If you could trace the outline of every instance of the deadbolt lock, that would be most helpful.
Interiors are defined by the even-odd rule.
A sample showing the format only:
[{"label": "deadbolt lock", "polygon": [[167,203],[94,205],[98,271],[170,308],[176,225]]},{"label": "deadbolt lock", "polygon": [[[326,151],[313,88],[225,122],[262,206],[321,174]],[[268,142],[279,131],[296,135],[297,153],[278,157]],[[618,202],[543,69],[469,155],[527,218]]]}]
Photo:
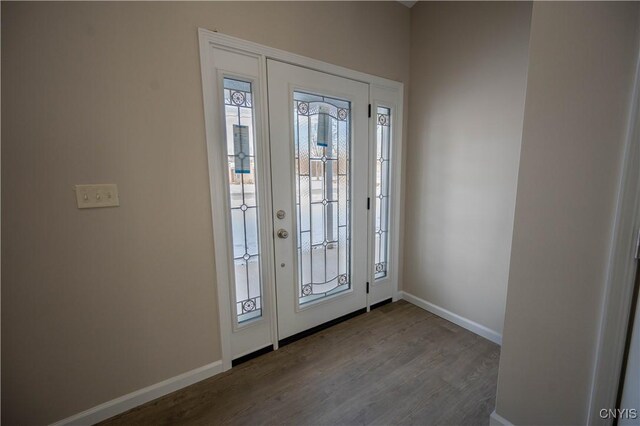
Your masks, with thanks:
[{"label": "deadbolt lock", "polygon": [[278,210],[276,214],[277,218],[280,219],[284,219],[286,215],[285,211],[283,210]]}]

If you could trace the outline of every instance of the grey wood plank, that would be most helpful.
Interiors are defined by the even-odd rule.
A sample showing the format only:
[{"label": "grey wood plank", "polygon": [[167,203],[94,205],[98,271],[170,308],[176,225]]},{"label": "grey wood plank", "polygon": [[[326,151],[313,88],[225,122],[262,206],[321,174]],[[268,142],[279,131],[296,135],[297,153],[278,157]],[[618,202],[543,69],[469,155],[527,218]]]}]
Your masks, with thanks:
[{"label": "grey wood plank", "polygon": [[305,425],[467,424],[472,425],[486,425],[495,403],[499,347],[493,343],[404,301],[398,301],[354,318],[236,367],[230,371],[188,387],[117,416],[102,423],[108,425],[180,424],[191,425],[231,424],[236,425],[286,424]]}]

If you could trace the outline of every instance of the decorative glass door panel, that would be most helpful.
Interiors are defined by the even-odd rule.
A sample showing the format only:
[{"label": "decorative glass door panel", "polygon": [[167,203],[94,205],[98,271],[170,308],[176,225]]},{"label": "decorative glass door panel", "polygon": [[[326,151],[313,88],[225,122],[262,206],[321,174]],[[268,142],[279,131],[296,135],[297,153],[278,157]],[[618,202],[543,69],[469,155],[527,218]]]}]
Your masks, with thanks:
[{"label": "decorative glass door panel", "polygon": [[389,180],[391,112],[389,108],[382,107],[378,107],[376,117],[376,156],[375,160],[376,174],[375,201],[375,224],[374,255],[374,267],[375,279],[383,278],[387,276],[388,259],[389,219]]},{"label": "decorative glass door panel", "polygon": [[229,190],[235,284],[235,315],[238,324],[262,316],[262,299],[258,223],[258,205],[256,199],[256,158],[255,153],[252,84],[238,79],[224,78],[224,97]]},{"label": "decorative glass door panel", "polygon": [[[392,298],[396,279],[397,223],[390,228],[390,197],[395,196],[395,178],[389,174],[391,156],[401,158],[401,127],[391,124],[401,122],[402,86],[376,78],[373,85],[272,59],[259,49],[232,47],[228,38],[200,30],[200,47],[213,232],[223,368],[231,368],[232,362],[256,351],[295,340],[297,334],[356,312],[364,312],[369,305]],[[356,73],[344,73],[367,81],[370,77]]]},{"label": "decorative glass door panel", "polygon": [[366,206],[368,181],[368,85],[363,83],[275,61],[267,60],[271,154],[272,192],[274,215],[278,339],[283,339],[310,328],[366,307],[368,210]]},{"label": "decorative glass door panel", "polygon": [[266,82],[263,77],[264,65],[257,56],[215,45],[203,41],[201,45],[202,75],[210,190],[218,306],[221,329],[220,339],[223,369],[231,368],[232,361],[273,344],[275,332],[275,301],[271,290],[275,282],[273,241],[271,237],[271,195],[268,136],[265,131],[267,114],[266,103]]},{"label": "decorative glass door panel", "polygon": [[301,305],[315,301],[350,289],[349,270],[350,263],[349,246],[349,201],[350,102],[296,91],[293,96],[296,197],[298,275],[298,298]]}]

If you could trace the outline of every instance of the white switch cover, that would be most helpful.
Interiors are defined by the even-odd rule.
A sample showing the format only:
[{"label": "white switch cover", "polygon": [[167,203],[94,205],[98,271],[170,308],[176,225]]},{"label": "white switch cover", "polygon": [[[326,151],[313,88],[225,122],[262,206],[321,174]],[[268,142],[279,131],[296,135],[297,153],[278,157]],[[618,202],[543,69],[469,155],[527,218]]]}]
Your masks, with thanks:
[{"label": "white switch cover", "polygon": [[94,208],[119,206],[119,199],[117,185],[115,184],[95,184],[93,185],[75,185],[75,189],[78,208]]}]

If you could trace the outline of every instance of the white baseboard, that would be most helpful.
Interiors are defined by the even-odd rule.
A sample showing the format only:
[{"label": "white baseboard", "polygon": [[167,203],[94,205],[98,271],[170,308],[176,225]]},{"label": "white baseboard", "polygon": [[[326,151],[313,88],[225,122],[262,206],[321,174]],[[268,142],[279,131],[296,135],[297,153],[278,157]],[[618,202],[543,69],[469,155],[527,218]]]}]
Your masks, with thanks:
[{"label": "white baseboard", "polygon": [[495,409],[491,414],[490,417],[490,426],[514,426],[513,423],[512,423],[503,417],[496,413]]},{"label": "white baseboard", "polygon": [[115,399],[104,403],[67,418],[54,423],[52,426],[82,425],[89,425],[97,423],[175,391],[223,372],[222,361],[217,361],[187,372]]},{"label": "white baseboard", "polygon": [[447,320],[489,340],[499,345],[502,345],[502,335],[499,333],[473,321],[452,312],[418,297],[403,291],[401,291],[401,298],[409,302]]},{"label": "white baseboard", "polygon": [[[222,361],[217,361],[171,378],[104,403],[57,422],[51,426],[65,426],[94,424],[185,387],[216,375],[224,371]],[[398,297],[441,317],[500,345],[503,337],[495,331],[408,293],[400,290]],[[490,421],[492,426],[514,426],[494,411],[491,415]]]}]

